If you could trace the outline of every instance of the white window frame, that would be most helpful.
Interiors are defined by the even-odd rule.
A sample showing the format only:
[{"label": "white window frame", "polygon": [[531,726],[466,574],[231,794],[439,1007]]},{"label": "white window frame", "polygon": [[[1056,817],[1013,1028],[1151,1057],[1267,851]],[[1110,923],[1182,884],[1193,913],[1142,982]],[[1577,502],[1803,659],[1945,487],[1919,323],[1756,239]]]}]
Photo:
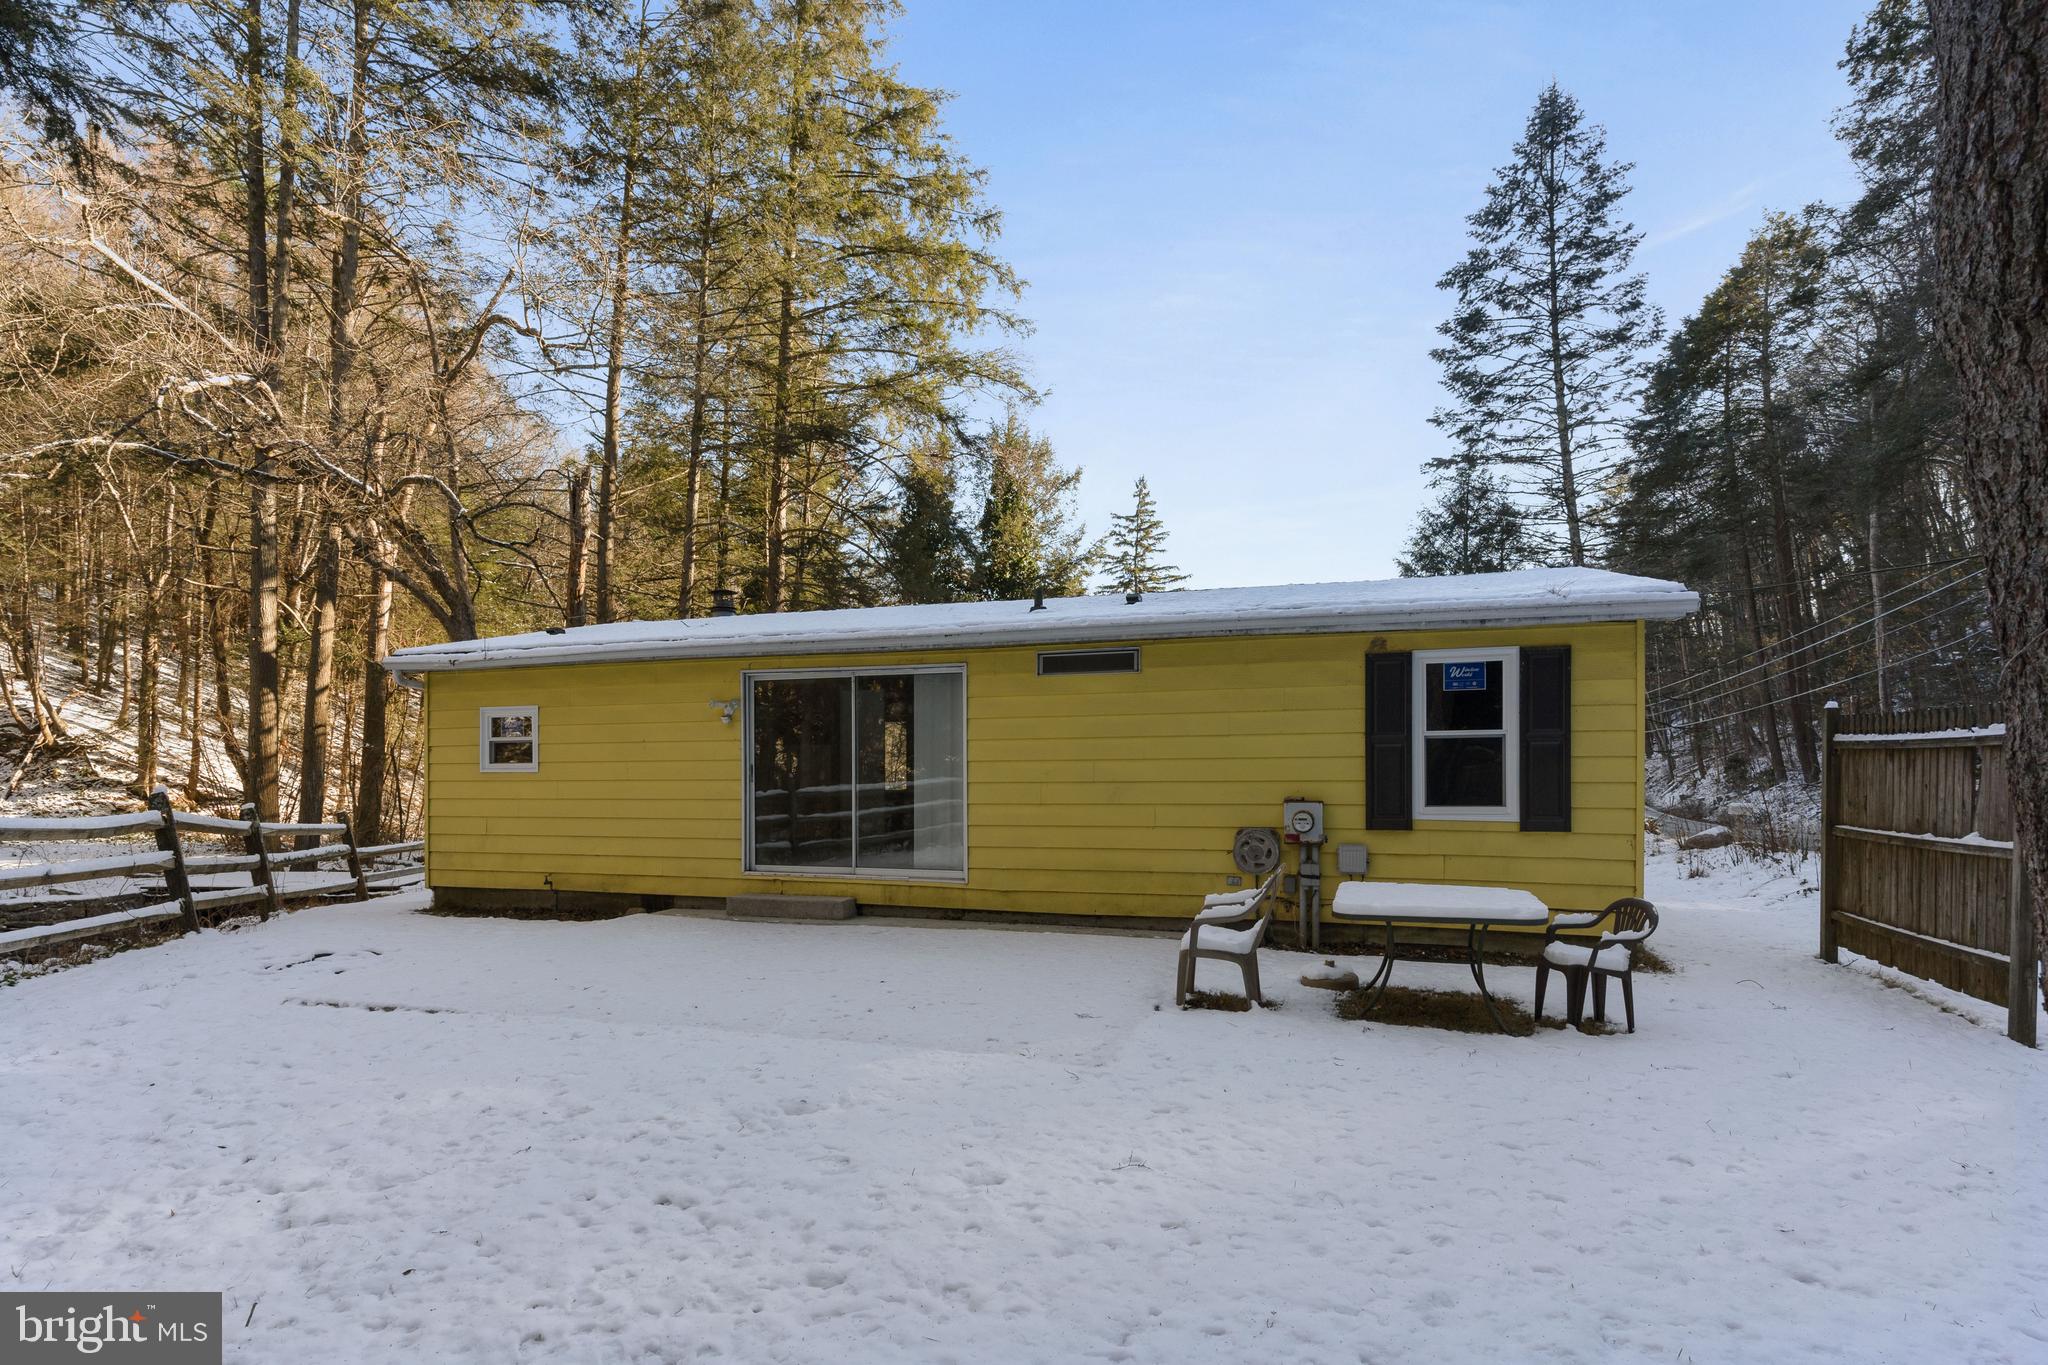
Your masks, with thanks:
[{"label": "white window frame", "polygon": [[[965,664],[947,664],[762,670],[742,671],[743,729],[741,737],[742,875],[779,879],[805,878],[813,880],[966,884],[971,864],[971,812],[968,794],[971,790],[968,768],[968,696]],[[961,677],[962,718],[962,823],[964,831],[961,868],[957,871],[892,868],[870,869],[757,864],[754,851],[754,742],[755,714],[753,684],[758,681],[816,678],[845,678],[857,681],[860,677],[955,673]],[[858,809],[856,804],[853,827],[858,831]]]},{"label": "white window frame", "polygon": [[[1519,650],[1516,646],[1418,651],[1413,654],[1411,690],[1412,801],[1416,820],[1515,821],[1519,819],[1519,770],[1521,727],[1519,704]],[[1486,738],[1497,736],[1503,740],[1503,805],[1487,807],[1451,807],[1427,805],[1427,740],[1431,738]],[[1502,726],[1501,730],[1428,730],[1427,679],[1429,666],[1455,662],[1486,662],[1499,664],[1502,674]]]},{"label": "white window frame", "polygon": [[[535,705],[479,708],[479,766],[481,772],[512,773],[536,773],[539,767],[540,741],[539,707]],[[492,743],[491,724],[494,719],[524,717],[531,722],[531,743],[532,761],[524,763],[499,763],[492,760]],[[500,737],[501,742],[514,737]]]}]

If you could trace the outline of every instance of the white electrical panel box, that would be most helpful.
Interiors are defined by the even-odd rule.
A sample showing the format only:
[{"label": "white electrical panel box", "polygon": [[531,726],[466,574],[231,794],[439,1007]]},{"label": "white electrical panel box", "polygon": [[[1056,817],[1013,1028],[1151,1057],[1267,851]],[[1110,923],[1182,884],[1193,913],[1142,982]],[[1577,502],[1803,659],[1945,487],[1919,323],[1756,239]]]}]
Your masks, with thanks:
[{"label": "white electrical panel box", "polygon": [[1287,843],[1320,844],[1325,842],[1323,802],[1291,798],[1283,803],[1282,831]]}]

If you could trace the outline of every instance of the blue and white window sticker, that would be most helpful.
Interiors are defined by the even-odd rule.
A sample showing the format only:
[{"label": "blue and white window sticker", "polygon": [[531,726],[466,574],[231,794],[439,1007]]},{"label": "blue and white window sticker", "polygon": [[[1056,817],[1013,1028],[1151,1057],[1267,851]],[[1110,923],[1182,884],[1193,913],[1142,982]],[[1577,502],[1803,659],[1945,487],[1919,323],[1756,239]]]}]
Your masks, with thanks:
[{"label": "blue and white window sticker", "polygon": [[1441,665],[1441,687],[1444,692],[1485,691],[1488,684],[1488,661],[1471,662],[1447,662]]}]

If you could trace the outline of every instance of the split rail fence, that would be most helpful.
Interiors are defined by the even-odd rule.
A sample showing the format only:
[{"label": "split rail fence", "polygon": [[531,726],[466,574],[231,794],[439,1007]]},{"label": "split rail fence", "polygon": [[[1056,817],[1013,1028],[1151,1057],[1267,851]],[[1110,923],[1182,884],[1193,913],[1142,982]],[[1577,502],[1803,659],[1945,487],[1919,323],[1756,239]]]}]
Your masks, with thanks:
[{"label": "split rail fence", "polygon": [[[251,908],[264,920],[291,902],[336,897],[367,901],[373,888],[420,875],[418,863],[404,860],[424,850],[420,840],[366,846],[358,843],[349,820],[309,823],[260,821],[253,806],[245,806],[239,819],[173,810],[166,790],[158,789],[141,812],[101,816],[38,818],[0,817],[0,847],[30,842],[152,838],[154,849],[26,866],[0,865],[0,891],[33,890],[117,879],[119,887],[74,894],[59,891],[0,899],[0,952],[41,949],[103,935],[176,922],[182,932],[193,932]],[[297,874],[339,864],[346,869],[302,881]],[[247,885],[217,884],[246,873]],[[192,844],[194,838],[223,840],[225,845]],[[158,886],[137,888],[138,879]]]},{"label": "split rail fence", "polygon": [[2008,1009],[2008,1036],[2035,1046],[2039,961],[2024,860],[2015,856],[2013,810],[2007,773],[2005,727],[1990,708],[1953,707],[1868,715],[1843,712],[1830,702],[1823,723],[1820,957],[1834,963],[1843,949]]}]

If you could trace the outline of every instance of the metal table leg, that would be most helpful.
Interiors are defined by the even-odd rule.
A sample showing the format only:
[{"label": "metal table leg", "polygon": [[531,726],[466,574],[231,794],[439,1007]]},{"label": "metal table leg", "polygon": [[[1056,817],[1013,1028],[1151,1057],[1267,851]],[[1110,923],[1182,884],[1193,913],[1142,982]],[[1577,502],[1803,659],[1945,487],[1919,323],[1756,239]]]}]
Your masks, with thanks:
[{"label": "metal table leg", "polygon": [[1486,985],[1483,968],[1483,955],[1487,926],[1482,922],[1468,927],[1468,949],[1472,974],[1486,1009],[1498,1029],[1505,1035],[1509,1032]]},{"label": "metal table leg", "polygon": [[1395,958],[1395,945],[1394,926],[1391,921],[1386,924],[1386,936],[1381,967],[1364,988],[1372,993],[1364,1006],[1365,1011],[1369,1012],[1377,1008],[1390,981],[1392,968]]}]

